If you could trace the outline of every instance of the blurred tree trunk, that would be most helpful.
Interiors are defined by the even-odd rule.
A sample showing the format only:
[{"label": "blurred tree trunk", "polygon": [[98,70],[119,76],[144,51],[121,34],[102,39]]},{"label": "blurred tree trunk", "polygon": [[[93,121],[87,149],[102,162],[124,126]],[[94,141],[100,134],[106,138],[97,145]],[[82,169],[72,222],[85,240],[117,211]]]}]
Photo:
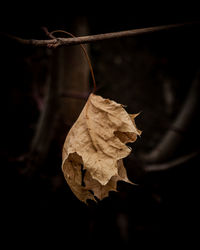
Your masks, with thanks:
[{"label": "blurred tree trunk", "polygon": [[[84,96],[87,96],[89,89],[89,67],[87,61],[83,52],[80,46],[73,46],[69,47],[64,47],[57,49],[60,57],[60,61],[59,74],[61,83],[60,85],[61,107],[61,115],[65,122],[71,126],[77,118],[85,102]],[[85,18],[80,18],[75,21],[73,30],[74,30],[75,35],[81,35],[88,34],[88,27],[87,22]],[[83,96],[83,98],[74,97],[77,93]],[[87,49],[88,52],[88,45],[84,45]]]},{"label": "blurred tree trunk", "polygon": [[[85,102],[84,98],[74,98],[74,95],[69,93],[79,93],[86,96],[89,89],[89,68],[86,60],[81,50],[80,46],[74,46],[70,47],[62,47],[54,50],[53,52],[50,70],[50,77],[47,77],[48,88],[45,99],[44,107],[39,118],[36,131],[31,145],[31,149],[29,157],[29,162],[34,172],[34,167],[43,164],[48,156],[48,153],[52,142],[55,138],[60,136],[60,128],[64,123],[71,126],[78,116]],[[71,29],[75,35],[83,35],[88,33],[88,26],[86,18],[78,18],[72,23]],[[67,132],[67,126],[66,128],[66,134]]]}]

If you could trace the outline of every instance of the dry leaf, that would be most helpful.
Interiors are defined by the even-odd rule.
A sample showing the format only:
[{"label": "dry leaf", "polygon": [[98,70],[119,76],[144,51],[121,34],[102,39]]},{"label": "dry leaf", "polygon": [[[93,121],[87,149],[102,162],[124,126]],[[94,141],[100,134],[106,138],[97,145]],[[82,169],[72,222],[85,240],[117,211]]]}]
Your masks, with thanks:
[{"label": "dry leaf", "polygon": [[117,162],[118,166],[118,175],[112,177],[106,185],[101,185],[97,180],[93,179],[92,178],[88,171],[86,172],[84,180],[86,189],[88,190],[92,190],[94,194],[97,198],[101,200],[106,197],[109,196],[109,191],[117,191],[117,181],[121,180],[129,183],[133,184],[133,183],[129,181],[126,172],[126,170],[123,165],[123,161],[121,160],[120,160]]},{"label": "dry leaf", "polygon": [[129,155],[131,149],[124,144],[130,142],[134,142],[141,133],[136,127],[134,119],[138,114],[130,115],[126,112],[122,105],[108,99],[105,99],[98,95],[91,94],[79,117],[69,132],[66,138],[63,149],[63,156],[62,169],[67,182],[73,192],[81,201],[85,202],[89,199],[95,200],[96,197],[101,200],[109,195],[109,191],[117,191],[117,181],[122,180],[130,183],[127,176],[122,159]]}]

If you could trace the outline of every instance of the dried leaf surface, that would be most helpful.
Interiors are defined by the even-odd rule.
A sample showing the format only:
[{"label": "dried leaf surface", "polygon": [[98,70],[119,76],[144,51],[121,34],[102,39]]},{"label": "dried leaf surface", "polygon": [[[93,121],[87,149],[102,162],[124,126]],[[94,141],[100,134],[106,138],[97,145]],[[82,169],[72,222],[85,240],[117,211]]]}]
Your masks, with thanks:
[{"label": "dried leaf surface", "polygon": [[99,199],[103,199],[109,195],[109,191],[116,191],[117,185],[117,181],[121,180],[129,182],[126,172],[126,170],[123,165],[122,159],[129,155],[132,150],[124,144],[130,142],[134,142],[141,133],[136,127],[134,119],[137,115],[129,115],[125,110],[122,105],[108,99],[105,99],[98,95],[91,94],[79,117],[69,132],[66,138],[63,149],[63,158],[62,169],[68,184],[75,195],[81,200],[85,202],[89,199],[95,200],[95,196]]}]

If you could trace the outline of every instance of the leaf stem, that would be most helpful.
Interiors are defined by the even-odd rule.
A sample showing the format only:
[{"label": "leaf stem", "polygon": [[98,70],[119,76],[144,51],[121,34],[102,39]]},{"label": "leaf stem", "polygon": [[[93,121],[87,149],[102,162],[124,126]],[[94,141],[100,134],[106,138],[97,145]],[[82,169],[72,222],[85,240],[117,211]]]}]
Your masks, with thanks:
[{"label": "leaf stem", "polygon": [[[87,60],[90,70],[93,82],[93,89],[92,93],[94,94],[96,91],[96,83],[94,75],[93,69],[89,56],[85,47],[83,44],[80,44],[81,47]],[[74,38],[77,38],[74,35],[69,32],[62,30],[55,30],[49,33],[50,36],[51,34],[51,36],[56,33],[63,33],[68,35]]]}]

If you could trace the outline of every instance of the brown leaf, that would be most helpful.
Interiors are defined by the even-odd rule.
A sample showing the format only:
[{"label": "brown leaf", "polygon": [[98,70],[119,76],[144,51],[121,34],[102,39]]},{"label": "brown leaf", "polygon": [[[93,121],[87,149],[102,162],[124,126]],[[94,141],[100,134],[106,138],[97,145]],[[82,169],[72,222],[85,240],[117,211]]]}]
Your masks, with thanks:
[{"label": "brown leaf", "polygon": [[127,183],[133,184],[128,178],[126,172],[126,170],[123,165],[123,161],[121,160],[120,160],[117,162],[118,166],[118,175],[112,177],[106,185],[101,185],[97,180],[93,179],[88,171],[87,170],[84,179],[85,186],[87,189],[92,191],[97,198],[101,200],[106,197],[109,196],[109,192],[112,191],[117,191],[117,182],[121,180],[122,181],[129,182]]},{"label": "brown leaf", "polygon": [[[104,198],[109,195],[109,191],[116,191],[117,185],[117,181],[121,180],[129,182],[125,169],[123,165],[122,159],[129,155],[131,149],[124,144],[128,142],[134,142],[141,133],[136,127],[135,124],[134,119],[137,115],[129,115],[125,110],[122,105],[108,99],[105,99],[98,95],[91,94],[79,117],[69,132],[66,138],[63,149],[63,159],[62,168],[66,179],[70,187],[76,196],[85,203],[87,199],[94,199],[95,196],[100,199]],[[85,176],[82,171],[85,170]],[[83,170],[80,167],[83,166]]]},{"label": "brown leaf", "polygon": [[78,199],[86,203],[87,199],[95,200],[93,195],[83,186],[82,185],[82,172],[81,168],[82,164],[82,160],[80,156],[79,156],[75,153],[69,155],[68,160],[67,158],[62,167],[64,175],[65,178],[72,191],[76,196]]}]

